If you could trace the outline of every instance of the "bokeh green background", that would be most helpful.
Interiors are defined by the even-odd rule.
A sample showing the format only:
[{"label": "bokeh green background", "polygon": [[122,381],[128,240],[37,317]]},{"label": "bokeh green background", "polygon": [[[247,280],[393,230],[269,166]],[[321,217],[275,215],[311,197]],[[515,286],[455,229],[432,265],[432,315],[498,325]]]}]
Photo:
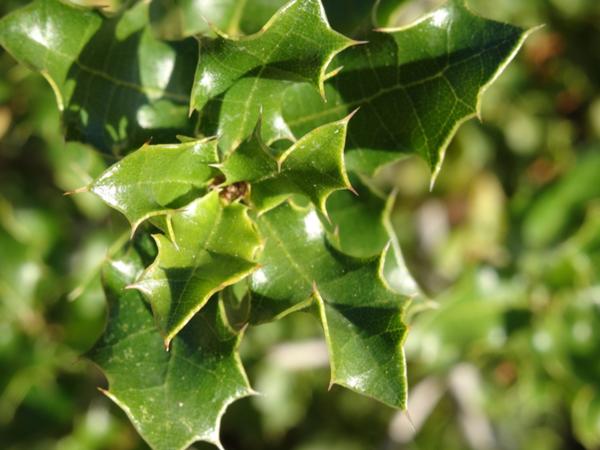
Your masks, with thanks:
[{"label": "bokeh green background", "polygon": [[[438,449],[600,449],[600,2],[596,0],[469,0],[469,4],[482,15],[527,27],[546,24],[529,39],[520,55],[484,97],[481,123],[475,119],[462,127],[447,153],[446,163],[435,187],[430,193],[426,163],[410,158],[380,172],[376,183],[384,190],[399,192],[392,219],[412,271],[431,299],[414,302],[408,317],[411,329],[406,348],[410,383],[409,413],[402,414],[338,387],[328,391],[328,373],[317,323],[303,313],[250,331],[241,350],[252,382],[265,395],[243,400],[232,406],[224,417],[222,436],[227,449],[353,450]],[[95,389],[106,384],[99,371],[81,356],[102,332],[106,307],[97,274],[101,262],[129,235],[126,222],[89,194],[62,195],[85,184],[107,165],[91,148],[63,140],[53,94],[43,78],[16,64],[9,55],[0,52],[0,449],[146,449],[123,413]],[[437,2],[410,2],[400,21]],[[2,0],[0,15],[28,2],[24,0]]]}]

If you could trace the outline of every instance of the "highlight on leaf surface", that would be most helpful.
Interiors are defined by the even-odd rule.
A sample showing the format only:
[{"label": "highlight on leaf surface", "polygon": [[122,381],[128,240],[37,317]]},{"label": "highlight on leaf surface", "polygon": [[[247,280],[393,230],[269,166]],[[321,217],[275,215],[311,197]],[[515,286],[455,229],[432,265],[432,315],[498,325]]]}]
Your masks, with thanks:
[{"label": "highlight on leaf surface", "polygon": [[214,294],[226,287],[239,281],[257,269],[256,256],[261,244],[260,238],[254,225],[248,216],[247,207],[237,202],[226,204],[219,196],[216,190],[192,202],[184,208],[169,214],[168,219],[171,223],[173,242],[164,235],[158,234],[153,236],[158,247],[158,257],[130,287],[141,291],[148,299],[152,306],[156,321],[167,347],[175,336],[209,300]]},{"label": "highlight on leaf surface", "polygon": [[233,39],[223,35],[213,39],[202,39],[200,45],[201,57],[197,68],[191,96],[191,109],[201,110],[205,108],[210,120],[217,128],[212,132],[220,137],[220,147],[225,153],[235,148],[252,133],[262,110],[263,136],[268,143],[276,139],[294,139],[281,116],[281,93],[291,82],[306,81],[322,95],[329,64],[335,55],[356,42],[332,30],[329,25],[320,0],[292,0],[275,14],[262,30],[254,35]]},{"label": "highlight on leaf surface", "polygon": [[218,1],[194,0],[152,0],[150,7],[150,13],[153,25],[159,34],[167,39],[179,39],[186,37],[200,35],[211,35],[213,26],[229,36],[236,36],[256,33],[287,0],[222,0]]},{"label": "highlight on leaf surface", "polygon": [[394,249],[387,246],[380,256],[373,258],[355,258],[344,254],[333,248],[328,242],[324,227],[314,209],[296,207],[287,202],[259,217],[257,222],[262,235],[265,239],[265,247],[259,259],[260,268],[250,276],[251,316],[252,322],[265,322],[280,318],[294,311],[310,308],[322,323],[329,350],[331,366],[331,381],[398,408],[406,408],[406,369],[402,345],[407,329],[403,322],[404,311],[412,297],[391,289],[384,276],[384,266],[388,253]]},{"label": "highlight on leaf surface", "polygon": [[194,140],[178,144],[146,145],[130,154],[109,168],[89,185],[89,190],[97,195],[110,206],[124,214],[131,223],[133,233],[141,222],[153,216],[165,214],[174,209],[182,207],[202,194],[211,180],[218,174],[212,165],[218,163],[217,146],[216,140]]},{"label": "highlight on leaf surface", "polygon": [[173,342],[169,352],[165,351],[151,312],[139,293],[125,288],[143,267],[139,254],[132,246],[127,251],[105,264],[103,271],[103,283],[109,307],[108,321],[103,335],[87,355],[102,369],[109,382],[109,390],[103,392],[124,410],[137,430],[154,450],[184,450],[197,441],[205,441],[221,447],[219,440],[220,421],[228,405],[253,393],[238,355],[241,334],[234,333],[228,323],[219,299],[215,298],[200,314],[195,317]]},{"label": "highlight on leaf surface", "polygon": [[105,18],[99,12],[69,5],[61,0],[36,0],[0,19],[0,44],[19,61],[44,75],[54,90],[69,140],[78,140],[89,143],[106,153],[120,155],[152,139],[155,143],[174,142],[176,134],[192,134],[195,124],[194,120],[189,118],[187,106],[197,60],[197,42],[193,39],[167,43],[155,38],[149,25],[147,2],[141,2],[113,18]]},{"label": "highlight on leaf surface", "polygon": [[382,165],[396,160],[407,154],[418,154],[428,162],[434,179],[441,167],[446,147],[460,124],[478,113],[482,94],[513,58],[530,32],[513,26],[485,19],[471,13],[461,0],[451,0],[445,5],[408,27],[376,30],[363,38],[369,43],[350,48],[342,53],[336,60],[336,64],[344,68],[326,86],[326,103],[313,93],[309,86],[297,84],[287,90],[283,103],[284,120],[295,136],[301,136],[319,125],[342,117],[355,108],[360,107],[348,130],[347,160],[349,169],[363,173],[372,174]]},{"label": "highlight on leaf surface", "polygon": [[346,131],[351,115],[340,121],[324,125],[308,133],[279,156],[262,142],[259,123],[252,137],[240,145],[219,167],[226,177],[225,186],[245,180],[251,185],[250,201],[255,210],[262,212],[271,209],[279,204],[291,195],[298,194],[308,197],[323,214],[327,216],[326,201],[330,194],[338,190],[348,189],[353,190],[344,167],[344,149],[346,138]]}]

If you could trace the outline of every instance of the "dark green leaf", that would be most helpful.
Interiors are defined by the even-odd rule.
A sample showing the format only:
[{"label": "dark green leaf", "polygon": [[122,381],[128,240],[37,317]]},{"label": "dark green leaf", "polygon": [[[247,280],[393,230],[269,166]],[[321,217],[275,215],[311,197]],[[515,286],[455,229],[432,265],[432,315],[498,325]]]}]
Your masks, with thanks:
[{"label": "dark green leaf", "polygon": [[326,215],[326,200],[332,192],[343,189],[352,189],[345,172],[343,156],[348,118],[341,121],[325,125],[310,132],[297,142],[279,157],[275,157],[273,153],[261,140],[258,127],[252,138],[242,144],[224,163],[220,168],[225,175],[227,185],[243,181],[251,183],[251,202],[260,211],[273,208],[293,194],[301,194],[306,196]]},{"label": "dark green leaf", "polygon": [[385,279],[383,273],[387,250],[378,258],[358,259],[340,253],[328,244],[323,228],[315,209],[300,209],[286,203],[260,217],[258,224],[266,243],[260,262],[261,268],[252,275],[251,282],[253,317],[255,321],[270,320],[310,306],[322,322],[330,353],[331,367],[331,381],[399,408],[406,407],[406,387],[405,364],[402,344],[407,330],[402,320],[404,309],[410,298],[391,289]]},{"label": "dark green leaf", "polygon": [[188,134],[193,132],[194,123],[188,117],[188,102],[197,56],[197,44],[193,39],[172,43],[161,42],[154,38],[148,26],[148,6],[144,1],[118,17],[106,19],[96,12],[70,6],[58,0],[37,0],[7,16],[0,21],[0,42],[16,59],[44,75],[54,89],[59,107],[62,111],[68,139],[83,140],[105,151],[118,155],[151,139],[157,142],[173,141],[177,133]]},{"label": "dark green leaf", "polygon": [[320,0],[294,0],[278,11],[259,33],[237,39],[220,36],[215,39],[204,39],[201,43],[201,57],[196,73],[192,94],[191,107],[200,110],[214,99],[205,115],[216,116],[216,132],[220,137],[220,148],[227,151],[236,147],[251,134],[262,110],[263,127],[262,132],[263,138],[269,143],[276,139],[294,139],[281,116],[281,97],[284,89],[293,81],[305,81],[323,93],[323,86],[330,60],[338,53],[354,42],[329,28]]},{"label": "dark green leaf", "polygon": [[344,69],[327,86],[327,103],[323,102],[308,86],[296,85],[288,90],[284,103],[284,119],[295,135],[303,135],[316,126],[342,117],[355,108],[361,107],[348,129],[348,167],[359,172],[373,173],[380,165],[399,159],[402,155],[417,153],[429,163],[435,177],[441,166],[445,149],[459,124],[477,113],[482,92],[501,72],[514,56],[527,35],[522,29],[476,17],[465,8],[461,0],[451,0],[448,4],[411,26],[371,33],[366,38],[370,43],[350,48],[339,56],[337,64]]},{"label": "dark green leaf", "polygon": [[138,292],[125,289],[143,267],[139,257],[132,249],[127,254],[106,263],[103,273],[105,290],[109,305],[108,323],[104,334],[88,355],[105,372],[110,388],[105,394],[125,411],[138,431],[154,450],[183,450],[199,439],[219,446],[219,427],[221,418],[227,406],[236,400],[252,393],[237,352],[240,336],[234,333],[227,324],[221,305],[216,299],[196,317],[174,341],[169,352],[164,349],[161,336],[156,329],[152,314]]},{"label": "dark green leaf", "polygon": [[146,295],[151,303],[158,325],[168,347],[170,341],[209,300],[213,294],[245,277],[257,268],[254,258],[260,244],[259,237],[253,224],[247,214],[247,208],[239,203],[225,204],[216,190],[169,215],[171,241],[164,235],[154,235],[159,251],[156,260],[131,287],[138,289]]}]

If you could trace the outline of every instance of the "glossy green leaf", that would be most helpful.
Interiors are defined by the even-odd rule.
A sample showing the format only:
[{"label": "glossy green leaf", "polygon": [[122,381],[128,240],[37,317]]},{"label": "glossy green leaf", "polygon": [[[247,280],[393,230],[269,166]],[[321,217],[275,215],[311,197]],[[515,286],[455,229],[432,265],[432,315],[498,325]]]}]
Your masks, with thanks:
[{"label": "glossy green leaf", "polygon": [[258,127],[252,137],[237,148],[220,168],[226,177],[226,185],[244,181],[251,183],[251,203],[260,211],[273,208],[293,194],[305,195],[326,215],[326,200],[333,191],[352,188],[345,172],[343,156],[349,117],[341,121],[325,125],[310,132],[286,151],[278,157],[261,140]]},{"label": "glossy green leaf", "polygon": [[328,244],[323,225],[314,209],[300,209],[286,203],[260,217],[258,221],[260,230],[266,241],[260,261],[261,268],[251,276],[252,312],[254,322],[270,320],[310,306],[322,322],[330,354],[331,382],[342,385],[395,407],[404,408],[406,404],[406,388],[405,363],[402,344],[407,330],[402,320],[404,309],[410,298],[391,289],[384,278],[384,264],[388,250],[378,257],[369,259],[357,259],[341,253]]},{"label": "glossy green leaf", "polygon": [[216,133],[220,138],[220,148],[227,151],[236,147],[251,134],[262,111],[263,126],[262,134],[267,143],[276,139],[293,138],[281,116],[281,97],[285,88],[293,81],[305,81],[322,93],[329,63],[337,53],[353,44],[351,40],[332,30],[329,26],[320,0],[294,0],[278,11],[260,32],[250,36],[232,39],[225,36],[201,41],[201,57],[196,73],[192,94],[191,108],[201,110],[212,100],[212,104],[204,114],[212,118],[216,126]]},{"label": "glossy green leaf", "polygon": [[208,34],[212,32],[211,26],[215,27],[230,36],[236,36],[258,32],[261,28],[279,8],[285,4],[288,0],[222,0],[218,1],[194,0],[153,0],[150,7],[151,17],[160,34],[168,38],[178,38],[200,34]]},{"label": "glossy green leaf", "polygon": [[348,36],[361,38],[367,33],[377,27],[382,27],[390,25],[389,21],[393,13],[403,4],[408,0],[322,0],[332,28]]},{"label": "glossy green leaf", "polygon": [[255,255],[260,245],[259,237],[252,222],[247,215],[247,208],[239,203],[226,204],[219,196],[218,191],[213,191],[205,196],[194,201],[184,208],[171,214],[168,219],[172,241],[160,234],[154,236],[159,250],[156,260],[131,287],[138,289],[146,295],[152,305],[156,320],[167,346],[174,337],[186,324],[208,301],[213,294],[243,278],[256,269]]},{"label": "glossy green leaf", "polygon": [[54,89],[59,107],[62,113],[68,139],[79,140],[89,143],[104,151],[118,155],[152,139],[156,142],[172,142],[178,133],[191,134],[195,125],[188,117],[188,100],[197,59],[197,44],[193,39],[172,43],[165,43],[154,38],[148,25],[148,5],[143,2],[113,19],[106,19],[97,12],[71,6],[58,0],[37,0],[0,20],[0,44],[19,61],[43,74]]},{"label": "glossy green leaf", "polygon": [[374,32],[365,37],[369,44],[352,47],[341,54],[336,63],[344,69],[327,84],[327,102],[323,102],[308,86],[296,85],[288,90],[284,103],[284,120],[296,136],[303,135],[316,126],[342,117],[355,108],[360,107],[348,130],[348,151],[347,158],[349,169],[371,174],[381,165],[399,159],[402,155],[417,153],[429,163],[435,177],[441,166],[445,150],[457,127],[465,120],[475,115],[479,109],[481,95],[486,88],[501,72],[514,56],[527,35],[522,29],[477,17],[464,7],[462,0],[451,0],[445,5],[411,26]]},{"label": "glossy green leaf", "polygon": [[103,271],[104,286],[109,306],[108,322],[103,335],[88,355],[105,372],[110,388],[105,394],[124,410],[138,431],[154,450],[183,450],[196,441],[200,440],[219,445],[220,420],[227,406],[238,399],[253,394],[237,353],[241,336],[234,333],[227,324],[221,305],[216,299],[195,318],[173,342],[170,351],[165,351],[150,310],[138,292],[125,288],[143,268],[139,255],[131,248],[126,254],[107,262]]},{"label": "glossy green leaf", "polygon": [[218,163],[216,140],[212,140],[204,141],[190,141],[179,144],[163,145],[146,145],[127,156],[106,170],[89,186],[89,190],[96,194],[112,207],[123,213],[131,223],[134,231],[140,223],[149,217],[169,212],[171,209],[181,207],[200,195],[208,183],[216,175],[216,170],[209,165]]}]

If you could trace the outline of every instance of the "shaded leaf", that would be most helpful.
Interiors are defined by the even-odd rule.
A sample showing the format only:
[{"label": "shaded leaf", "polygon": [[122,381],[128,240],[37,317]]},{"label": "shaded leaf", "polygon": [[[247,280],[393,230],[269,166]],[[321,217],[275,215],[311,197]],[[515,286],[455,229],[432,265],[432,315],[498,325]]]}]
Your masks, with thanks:
[{"label": "shaded leaf", "polygon": [[404,408],[406,404],[406,387],[405,364],[402,343],[407,331],[402,319],[404,309],[410,298],[391,289],[384,279],[383,272],[388,250],[384,251],[379,257],[368,259],[357,259],[341,253],[328,244],[323,227],[314,209],[299,209],[286,203],[260,217],[258,224],[266,243],[260,260],[261,268],[251,276],[253,321],[267,321],[310,306],[322,322],[330,353],[331,367],[331,382],[339,384],[395,407]]},{"label": "shaded leaf", "polygon": [[278,157],[261,141],[258,127],[253,136],[231,154],[220,168],[226,177],[226,185],[244,181],[251,183],[251,202],[260,211],[273,208],[293,194],[306,195],[324,214],[327,199],[332,192],[343,189],[352,189],[345,172],[343,156],[348,118],[341,121],[325,125],[310,132],[286,151]]},{"label": "shaded leaf", "polygon": [[377,27],[388,26],[391,15],[407,0],[322,0],[332,28],[348,36],[355,37],[362,37],[371,30]]},{"label": "shaded leaf", "polygon": [[144,1],[116,18],[106,19],[97,12],[70,6],[58,0],[37,0],[0,20],[0,44],[19,61],[44,75],[54,89],[59,107],[62,111],[68,139],[81,140],[109,153],[117,154],[138,146],[152,138],[156,142],[173,141],[177,133],[190,134],[195,125],[188,117],[187,105],[197,59],[197,44],[193,39],[172,43],[161,42],[153,37],[148,24],[148,6]]},{"label": "shaded leaf", "polygon": [[284,119],[296,136],[302,135],[320,124],[339,119],[355,108],[360,107],[348,130],[348,148],[347,161],[350,169],[372,174],[380,165],[399,159],[402,155],[417,153],[429,163],[435,177],[441,166],[445,149],[459,124],[477,113],[482,92],[500,73],[517,52],[527,35],[522,29],[478,17],[467,10],[461,0],[450,0],[448,4],[410,26],[371,33],[365,38],[370,43],[351,48],[341,54],[336,63],[344,69],[327,85],[327,102],[323,102],[308,86],[299,84],[289,88],[284,103]]},{"label": "shaded leaf", "polygon": [[259,33],[237,39],[220,36],[215,39],[204,39],[201,43],[201,58],[197,69],[192,92],[191,107],[198,110],[203,109],[211,99],[216,99],[208,110],[209,115],[216,118],[216,132],[220,137],[220,147],[226,151],[236,147],[252,132],[262,109],[263,126],[262,135],[268,143],[276,139],[293,138],[281,116],[281,96],[285,87],[292,81],[306,81],[322,92],[328,66],[333,56],[354,42],[329,28],[320,0],[294,0],[278,11]]},{"label": "shaded leaf", "polygon": [[142,221],[152,216],[166,213],[172,209],[183,206],[200,195],[207,184],[216,175],[216,170],[208,165],[218,163],[216,140],[212,140],[204,141],[191,141],[180,144],[145,146],[127,156],[109,168],[90,185],[89,189],[96,194],[112,207],[123,213],[131,223],[134,231]]},{"label": "shaded leaf", "polygon": [[156,329],[152,314],[138,292],[126,288],[143,266],[137,253],[131,249],[126,254],[106,263],[103,273],[104,286],[109,306],[108,324],[103,335],[88,355],[104,372],[111,388],[105,394],[125,411],[142,437],[156,450],[183,450],[199,439],[219,446],[219,429],[221,417],[229,404],[252,393],[237,352],[240,338],[227,325],[221,306],[216,300],[198,315],[173,342],[170,352],[164,350],[161,336]]},{"label": "shaded leaf", "polygon": [[154,235],[159,251],[156,260],[131,287],[138,289],[147,296],[152,306],[155,317],[167,347],[172,339],[208,301],[213,294],[243,278],[256,269],[255,256],[260,244],[259,237],[252,222],[247,215],[247,208],[239,203],[225,204],[216,190],[208,194],[169,216],[173,241],[162,235]]}]

